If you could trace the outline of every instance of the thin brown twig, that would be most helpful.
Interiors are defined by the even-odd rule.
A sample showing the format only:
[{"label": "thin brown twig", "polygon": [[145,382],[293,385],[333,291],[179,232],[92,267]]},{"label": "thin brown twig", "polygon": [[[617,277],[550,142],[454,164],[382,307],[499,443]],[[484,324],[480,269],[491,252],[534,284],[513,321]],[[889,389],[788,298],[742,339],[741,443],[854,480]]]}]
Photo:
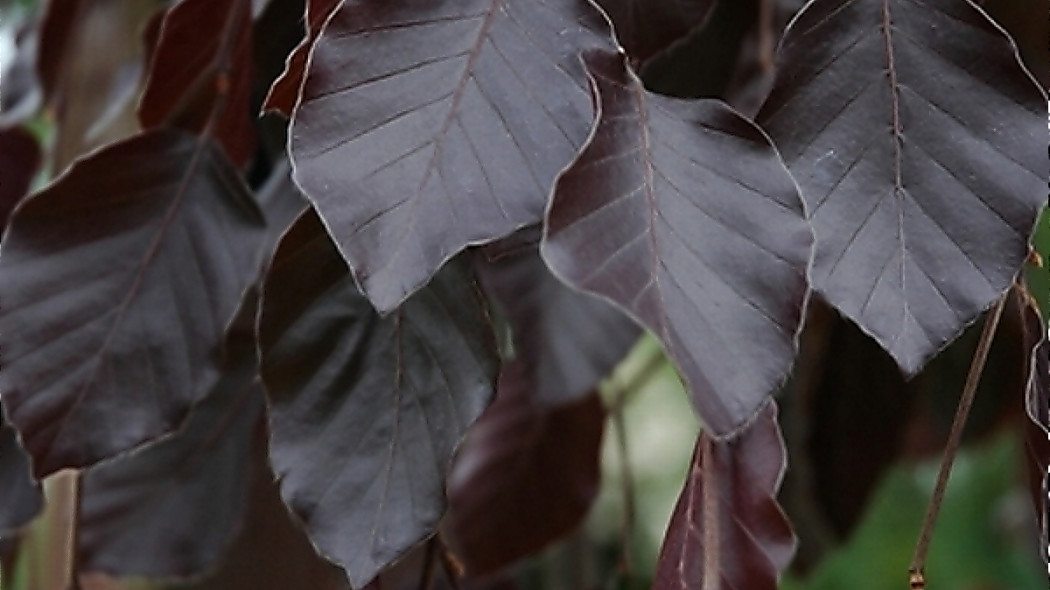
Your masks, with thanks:
[{"label": "thin brown twig", "polygon": [[78,541],[82,503],[83,471],[78,470],[74,476],[71,503],[71,517],[68,532],[69,537],[68,544],[69,556],[67,561],[69,569],[69,590],[82,590],[79,578],[80,563]]},{"label": "thin brown twig", "polygon": [[1007,298],[1005,294],[994,305],[986,318],[979,341],[972,360],[942,459],[935,487],[923,523],[909,570],[909,583],[912,590],[924,590],[926,586],[924,570],[927,553],[951,472],[952,466],[960,444],[961,438],[987,358]]}]

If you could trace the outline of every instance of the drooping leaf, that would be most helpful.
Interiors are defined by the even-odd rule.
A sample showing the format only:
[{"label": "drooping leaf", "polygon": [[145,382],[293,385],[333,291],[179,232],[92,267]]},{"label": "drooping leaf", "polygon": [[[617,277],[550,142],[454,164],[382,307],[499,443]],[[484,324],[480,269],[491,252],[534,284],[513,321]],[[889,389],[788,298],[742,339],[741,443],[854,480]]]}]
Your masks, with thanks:
[{"label": "drooping leaf", "polygon": [[462,0],[454,3],[413,0],[350,0],[337,9],[314,48],[300,106],[293,117],[290,143],[295,179],[316,207],[370,301],[382,312],[388,312],[425,283],[441,265],[466,246],[491,241],[540,220],[556,173],[570,162],[587,135],[592,112],[585,76],[577,57],[581,49],[612,46],[603,15],[585,0]]},{"label": "drooping leaf", "polygon": [[1045,97],[1017,62],[1013,44],[985,15],[966,0],[818,0],[809,4],[793,21],[779,49],[776,85],[756,120],[770,133],[802,189],[817,240],[812,276],[814,288],[890,352],[907,376],[915,373],[1009,287],[1027,255],[1027,240],[1046,196],[1043,122]]},{"label": "drooping leaf", "polygon": [[[653,590],[692,590],[712,588],[759,590],[777,590],[779,573],[790,563],[796,541],[790,525],[775,498],[786,467],[786,454],[777,421],[775,404],[770,400],[737,438],[720,441],[705,433],[700,434],[687,482],[675,508],[660,554]],[[718,575],[719,584],[707,579]]]},{"label": "drooping leaf", "polygon": [[0,387],[12,421],[18,427],[40,477],[64,467],[84,467],[168,432],[182,421],[189,407],[205,395],[218,373],[217,351],[245,287],[258,273],[257,243],[264,229],[262,215],[235,170],[215,145],[176,131],[164,130],[144,133],[95,153],[16,209],[0,249]]},{"label": "drooping leaf", "polygon": [[271,87],[263,105],[263,110],[276,110],[289,117],[298,100],[307,64],[309,53],[317,39],[325,22],[342,0],[307,0],[305,4],[305,18],[307,29],[305,37],[287,58],[284,71]]},{"label": "drooping leaf", "polygon": [[198,133],[209,127],[208,133],[219,141],[232,161],[239,166],[245,164],[254,153],[255,141],[250,103],[252,78],[251,0],[183,0],[169,10],[162,23],[158,43],[152,57],[149,76],[137,113],[144,129],[166,126],[174,126]]},{"label": "drooping leaf", "polygon": [[451,264],[426,287],[388,317],[380,317],[359,290],[316,214],[311,210],[298,220],[281,241],[265,283],[259,329],[263,379],[269,397],[271,416],[271,457],[286,502],[305,524],[308,534],[323,554],[345,568],[354,587],[364,586],[383,568],[433,532],[444,510],[443,485],[450,456],[465,431],[491,399],[498,364],[491,327],[476,288],[461,261]]},{"label": "drooping leaf", "polygon": [[40,485],[31,475],[30,459],[18,441],[18,434],[8,422],[2,401],[0,401],[0,535],[10,530],[18,528],[26,524],[39,512],[43,505],[43,496]]},{"label": "drooping leaf", "polygon": [[535,244],[523,251],[503,256],[496,260],[478,259],[477,268],[482,283],[507,317],[512,327],[515,358],[522,363],[529,382],[528,390],[534,401],[545,404],[554,404],[578,401],[594,390],[598,383],[626,354],[639,337],[640,329],[630,318],[603,300],[571,289],[554,277],[539,256]]},{"label": "drooping leaf", "polygon": [[695,28],[703,26],[716,4],[716,0],[596,0],[597,4],[603,8],[612,21],[616,35],[632,61],[642,63],[681,40]]},{"label": "drooping leaf", "polygon": [[535,401],[533,374],[527,364],[516,360],[503,368],[497,398],[471,429],[457,456],[448,480],[449,516],[447,523],[450,544],[471,575],[482,576],[496,571],[540,550],[573,530],[585,517],[599,488],[601,440],[605,415],[600,398],[596,393],[555,408],[538,406]]},{"label": "drooping leaf", "polygon": [[253,471],[266,471],[266,434],[264,416],[264,397],[258,375],[254,333],[257,297],[254,290],[249,293],[227,338],[223,376],[205,398],[193,408],[181,429],[141,449],[92,467],[83,475],[77,530],[77,563],[81,571],[104,572],[118,576],[141,576],[153,578],[182,578],[202,574],[216,565],[244,523]]},{"label": "drooping leaf", "polygon": [[1050,472],[1050,334],[1046,333],[1035,302],[1029,300],[1024,302],[1023,313],[1025,347],[1031,351],[1027,364],[1029,372],[1025,402],[1027,418],[1024,435],[1031,483],[1032,497],[1041,536],[1040,554],[1045,566],[1050,564],[1047,549],[1050,545]]},{"label": "drooping leaf", "polygon": [[0,236],[6,226],[9,215],[20,200],[26,196],[32,181],[39,169],[42,156],[39,144],[29,132],[20,127],[0,129],[0,227]]},{"label": "drooping leaf", "polygon": [[786,374],[794,355],[794,341],[806,289],[806,267],[811,238],[794,185],[762,132],[719,101],[686,101],[649,94],[616,54],[592,53],[585,57],[600,107],[597,128],[578,159],[558,178],[541,252],[554,272],[572,286],[611,299],[655,332],[681,371],[703,420],[717,435],[727,435],[750,418]]}]

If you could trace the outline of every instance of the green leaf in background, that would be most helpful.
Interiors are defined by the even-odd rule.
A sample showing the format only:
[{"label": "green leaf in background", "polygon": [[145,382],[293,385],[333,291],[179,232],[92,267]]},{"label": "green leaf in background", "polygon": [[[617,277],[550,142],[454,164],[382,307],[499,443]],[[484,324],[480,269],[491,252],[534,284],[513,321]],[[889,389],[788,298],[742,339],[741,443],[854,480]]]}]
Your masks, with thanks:
[{"label": "green leaf in background", "polygon": [[1042,260],[1042,268],[1031,263],[1027,264],[1025,270],[1025,280],[1029,290],[1038,303],[1044,322],[1050,317],[1050,208],[1044,207],[1031,241],[1035,249],[1039,254]]},{"label": "green leaf in background", "polygon": [[[1035,564],[1037,539],[1029,502],[1022,486],[1023,474],[1018,460],[1023,456],[1016,436],[1012,433],[987,441],[983,446],[963,451],[956,462],[931,546],[927,568],[929,587],[962,590],[1043,590],[1047,587]],[[916,466],[900,466],[890,472],[876,493],[864,519],[849,542],[832,555],[805,581],[785,578],[781,590],[895,590],[906,587],[908,567],[924,512],[936,475],[936,459]]]}]

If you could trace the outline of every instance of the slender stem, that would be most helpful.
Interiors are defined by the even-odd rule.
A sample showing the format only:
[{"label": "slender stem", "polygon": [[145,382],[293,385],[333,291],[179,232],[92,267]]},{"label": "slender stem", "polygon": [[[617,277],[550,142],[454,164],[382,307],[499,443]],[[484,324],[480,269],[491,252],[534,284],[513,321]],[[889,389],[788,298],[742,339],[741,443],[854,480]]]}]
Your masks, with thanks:
[{"label": "slender stem", "polygon": [[718,499],[721,483],[718,476],[718,470],[714,465],[714,441],[705,433],[701,433],[700,445],[701,463],[706,471],[702,480],[702,488],[701,492],[703,533],[704,537],[702,590],[719,590],[721,586],[721,532],[720,511]]},{"label": "slender stem", "polygon": [[986,318],[977,348],[974,354],[946,445],[936,483],[923,523],[909,570],[910,587],[914,590],[921,590],[925,588],[924,568],[929,546],[950,475],[952,466],[959,447],[962,435],[988,355],[991,345],[995,335],[1007,296],[1005,294],[997,301]]}]

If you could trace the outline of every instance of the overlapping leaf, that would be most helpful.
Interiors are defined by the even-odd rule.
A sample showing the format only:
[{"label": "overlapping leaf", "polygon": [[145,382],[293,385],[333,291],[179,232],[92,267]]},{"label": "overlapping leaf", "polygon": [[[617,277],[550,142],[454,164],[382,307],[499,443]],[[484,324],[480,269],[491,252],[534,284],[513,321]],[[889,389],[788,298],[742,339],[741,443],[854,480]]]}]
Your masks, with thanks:
[{"label": "overlapping leaf", "polygon": [[154,578],[178,578],[199,575],[215,565],[244,523],[254,471],[270,472],[266,465],[266,442],[263,393],[258,377],[254,332],[258,298],[254,290],[248,294],[226,340],[224,374],[206,398],[196,405],[181,429],[138,451],[98,465],[83,474],[77,530],[77,563],[81,571],[105,572],[119,576],[142,576]]},{"label": "overlapping leaf", "polygon": [[89,465],[170,431],[181,422],[191,404],[205,396],[219,370],[217,353],[227,324],[258,267],[257,243],[264,226],[258,207],[221,151],[207,142],[173,131],[154,131],[117,143],[81,161],[45,190],[27,200],[16,210],[0,247],[0,387],[11,419],[21,432],[39,477],[64,467]]},{"label": "overlapping leaf", "polygon": [[315,46],[300,105],[293,118],[291,148],[296,180],[316,207],[370,300],[382,312],[390,311],[425,282],[447,260],[468,245],[487,242],[540,220],[553,180],[585,140],[592,116],[586,80],[577,56],[582,49],[613,45],[603,16],[586,0],[465,0],[454,2],[411,0],[349,0],[335,12]]},{"label": "overlapping leaf", "polygon": [[548,544],[572,531],[585,517],[598,490],[601,440],[605,415],[600,398],[594,393],[567,405],[546,409],[535,403],[533,375],[525,363],[516,360],[505,367],[500,379],[498,397],[475,424],[458,454],[448,482],[449,508],[448,531],[451,545],[472,575],[482,575],[496,571],[540,550]]},{"label": "overlapping leaf", "polygon": [[482,283],[507,317],[513,329],[514,355],[524,366],[530,394],[537,403],[554,404],[578,401],[595,389],[598,383],[625,355],[638,338],[640,329],[631,319],[603,300],[568,288],[551,274],[533,245],[520,252],[503,256],[496,260],[479,260],[477,265]]},{"label": "overlapping leaf", "polygon": [[305,7],[306,36],[287,58],[284,71],[273,83],[262,106],[266,110],[273,109],[290,116],[299,96],[307,65],[309,53],[321,32],[322,27],[332,12],[342,0],[306,0]]},{"label": "overlapping leaf", "polygon": [[352,584],[360,588],[386,566],[432,532],[444,510],[443,485],[449,460],[463,433],[491,400],[498,363],[488,315],[462,262],[452,263],[429,284],[388,317],[380,317],[360,291],[313,210],[298,220],[281,241],[265,283],[259,328],[263,377],[271,408],[271,458],[286,502],[303,521],[311,538],[324,554],[347,570]]},{"label": "overlapping leaf", "polygon": [[617,37],[632,60],[642,63],[669,47],[687,35],[695,28],[702,26],[709,16],[717,0],[596,0],[596,3],[604,9],[612,21]]},{"label": "overlapping leaf", "polygon": [[18,434],[8,422],[2,402],[0,405],[0,535],[27,523],[39,512],[43,505],[43,497],[40,485],[31,475],[30,460],[18,440]]},{"label": "overlapping leaf", "polygon": [[255,141],[249,102],[251,95],[252,73],[251,4],[249,0],[184,0],[169,10],[161,26],[157,47],[153,53],[149,77],[139,108],[139,119],[145,129],[171,124],[197,133],[211,124],[215,127],[210,132],[222,145],[232,161],[238,165],[244,165],[253,154]]},{"label": "overlapping leaf", "polygon": [[[686,484],[675,508],[659,558],[653,590],[691,590],[713,588],[759,590],[777,590],[780,571],[790,562],[795,548],[795,536],[775,497],[787,465],[784,444],[777,424],[775,404],[771,400],[737,438],[723,441],[714,440],[709,434],[701,433]],[[715,575],[719,578],[717,584],[708,579]]]},{"label": "overlapping leaf", "polygon": [[1043,118],[1045,97],[1018,64],[1012,43],[983,13],[966,0],[818,0],[809,4],[793,21],[779,51],[777,83],[757,119],[772,136],[801,187],[818,240],[812,274],[814,288],[888,350],[906,374],[911,375],[1009,287],[1026,257],[1028,237],[1046,197]]},{"label": "overlapping leaf", "polygon": [[601,295],[617,303],[654,331],[682,372],[705,424],[720,436],[731,432],[749,419],[786,374],[794,355],[794,341],[806,288],[806,266],[812,240],[794,184],[762,132],[719,101],[690,102],[649,94],[616,54],[594,53],[585,56],[600,106],[597,128],[578,159],[559,177],[548,218],[548,231],[541,252],[557,275],[579,289]]}]

